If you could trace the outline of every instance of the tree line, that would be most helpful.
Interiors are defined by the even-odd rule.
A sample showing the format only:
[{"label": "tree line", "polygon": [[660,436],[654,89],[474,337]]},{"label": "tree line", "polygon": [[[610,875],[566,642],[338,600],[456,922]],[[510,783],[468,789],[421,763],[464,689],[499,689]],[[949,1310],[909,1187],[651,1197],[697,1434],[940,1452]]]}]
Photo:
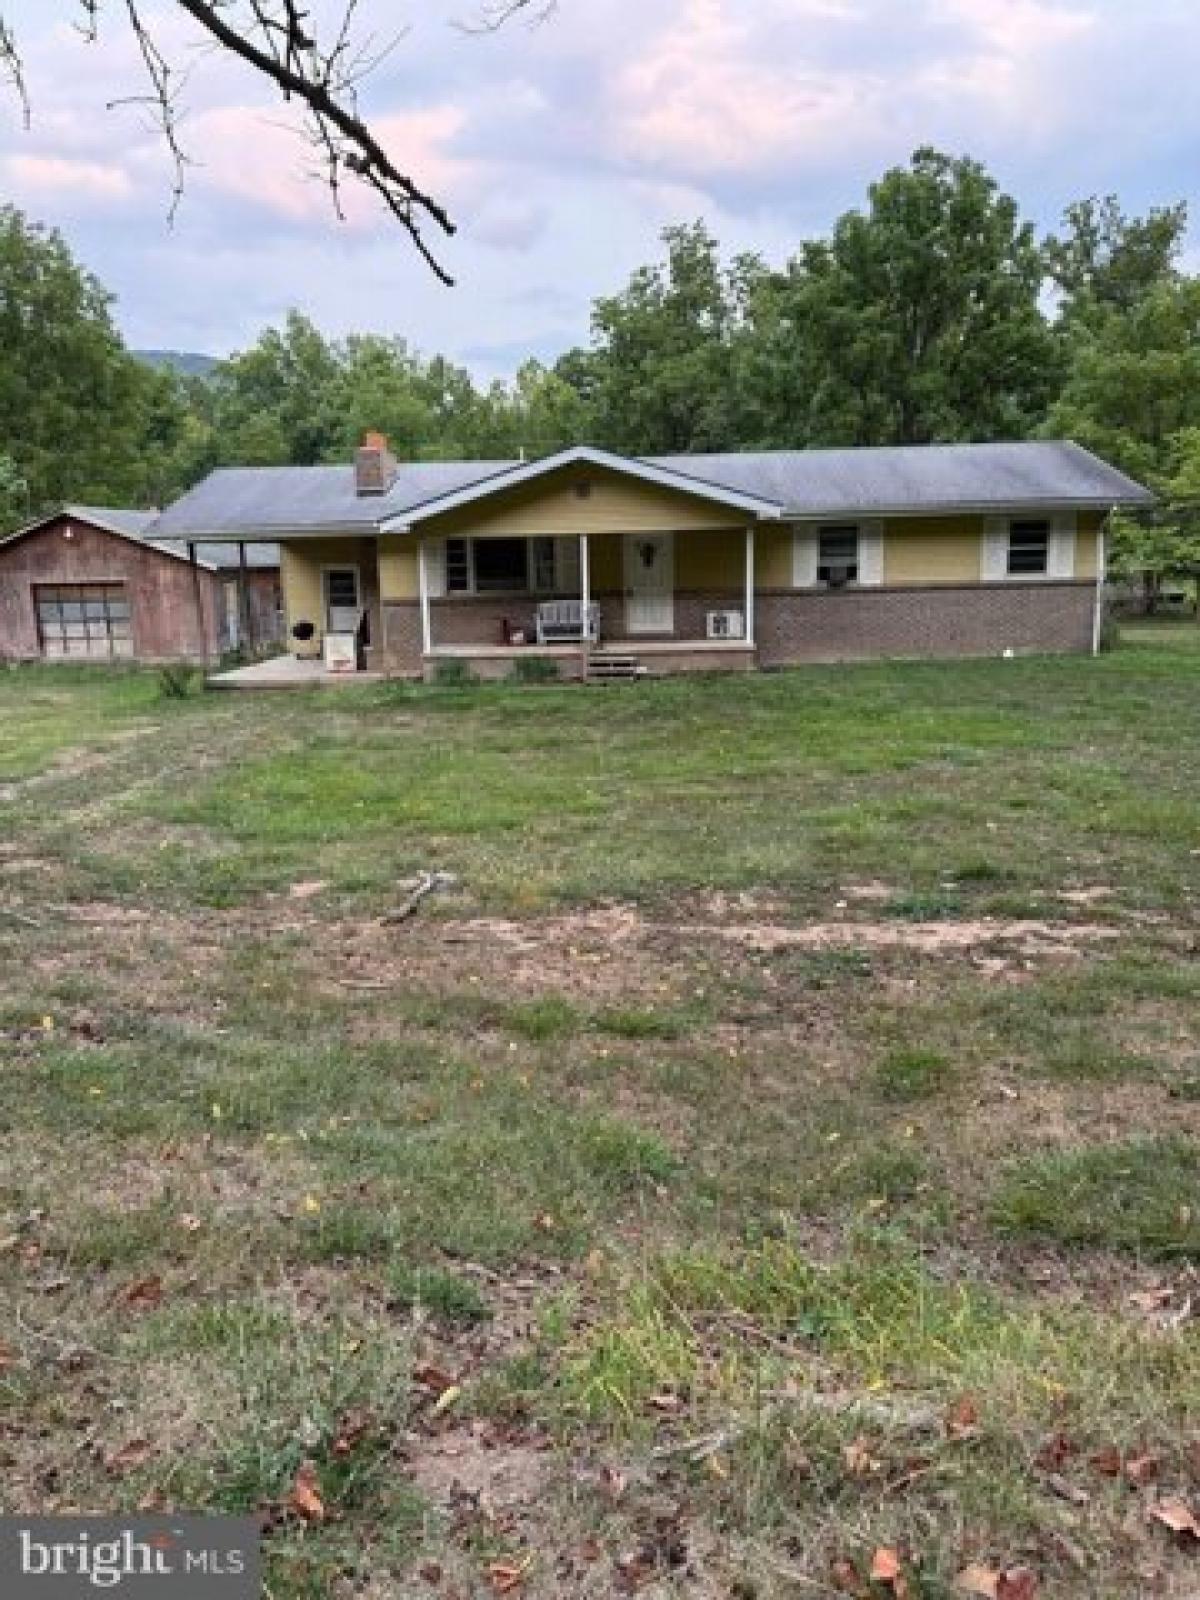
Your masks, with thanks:
[{"label": "tree line", "polygon": [[663,258],[636,271],[621,290],[594,302],[590,341],[548,365],[530,359],[511,381],[479,384],[466,369],[396,338],[367,333],[331,340],[298,311],[202,378],[144,366],[121,343],[106,290],[74,260],[63,238],[6,207],[0,218],[0,517],[7,526],[68,499],[162,504],[217,466],[344,462],[367,427],[386,431],[402,459],[540,455],[581,440],[633,454],[1073,437],[1152,486],[1164,499],[1158,514],[1119,526],[1117,563],[1142,577],[1151,601],[1166,578],[1200,574],[1200,281],[1181,268],[1188,213],[1183,203],[1128,217],[1114,197],[1085,199],[1069,207],[1057,232],[1043,239],[980,162],[924,148],[871,186],[864,205],[841,216],[826,239],[805,241],[782,268],[749,253],[728,261],[703,221],[665,229]]}]

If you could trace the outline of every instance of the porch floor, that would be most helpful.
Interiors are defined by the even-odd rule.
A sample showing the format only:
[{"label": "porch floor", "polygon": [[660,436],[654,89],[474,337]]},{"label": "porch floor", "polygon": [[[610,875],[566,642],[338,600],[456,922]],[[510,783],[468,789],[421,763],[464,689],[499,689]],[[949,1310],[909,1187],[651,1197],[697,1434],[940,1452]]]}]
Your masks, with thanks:
[{"label": "porch floor", "polygon": [[[592,654],[612,654],[644,656],[681,654],[746,652],[754,650],[755,646],[741,639],[625,639],[605,638],[601,643],[590,647]],[[435,645],[429,655],[434,658],[509,659],[534,656],[557,658],[576,658],[580,653],[580,643],[539,646],[535,644],[512,646],[485,644],[457,644]]]},{"label": "porch floor", "polygon": [[287,655],[208,675],[206,682],[209,687],[220,689],[297,689],[381,681],[383,674],[366,671],[331,673],[320,659],[303,659]]}]

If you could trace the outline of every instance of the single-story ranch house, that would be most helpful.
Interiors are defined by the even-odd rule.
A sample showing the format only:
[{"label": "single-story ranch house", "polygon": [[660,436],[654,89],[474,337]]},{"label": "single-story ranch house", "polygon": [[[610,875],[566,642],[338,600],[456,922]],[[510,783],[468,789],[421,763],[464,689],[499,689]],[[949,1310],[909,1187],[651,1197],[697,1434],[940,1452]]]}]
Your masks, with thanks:
[{"label": "single-story ranch house", "polygon": [[201,543],[194,552],[195,563],[181,546],[156,543],[150,536],[161,513],[108,507],[68,506],[0,540],[0,659],[134,659],[147,662],[187,659],[212,661],[241,642],[256,648],[281,641],[283,632],[278,547],[270,544]]},{"label": "single-story ranch house", "polygon": [[581,445],[532,462],[397,462],[382,435],[371,434],[351,465],[218,470],[166,511],[153,530],[156,541],[278,541],[290,646],[317,667],[325,642],[357,637],[356,663],[390,675],[430,675],[446,660],[463,661],[480,676],[507,676],[530,651],[553,661],[563,675],[603,676],[776,666],[807,661],[1091,650],[1099,639],[1106,521],[1115,508],[1150,505],[1150,492],[1073,442],[1045,442],[629,458]]}]

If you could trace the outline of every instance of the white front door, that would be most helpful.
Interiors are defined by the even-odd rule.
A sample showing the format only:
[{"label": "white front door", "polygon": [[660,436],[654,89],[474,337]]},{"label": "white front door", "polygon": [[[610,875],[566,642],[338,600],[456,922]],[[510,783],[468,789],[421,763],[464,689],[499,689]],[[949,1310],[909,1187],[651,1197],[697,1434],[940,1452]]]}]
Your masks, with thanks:
[{"label": "white front door", "polygon": [[332,633],[354,632],[358,625],[361,609],[359,572],[356,566],[343,568],[326,568],[324,575],[326,622],[326,631]]},{"label": "white front door", "polygon": [[624,570],[626,597],[626,629],[631,634],[673,633],[674,629],[674,554],[673,533],[626,535],[624,541]]}]

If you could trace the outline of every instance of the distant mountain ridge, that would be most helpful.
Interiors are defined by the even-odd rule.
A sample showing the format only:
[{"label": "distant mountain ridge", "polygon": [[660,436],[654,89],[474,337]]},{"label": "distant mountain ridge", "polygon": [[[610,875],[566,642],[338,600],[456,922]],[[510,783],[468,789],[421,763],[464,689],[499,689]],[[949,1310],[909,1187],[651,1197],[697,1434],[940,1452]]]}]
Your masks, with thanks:
[{"label": "distant mountain ridge", "polygon": [[202,353],[164,349],[142,349],[131,352],[136,358],[154,369],[172,369],[185,376],[203,378],[208,376],[219,363],[219,359]]}]

